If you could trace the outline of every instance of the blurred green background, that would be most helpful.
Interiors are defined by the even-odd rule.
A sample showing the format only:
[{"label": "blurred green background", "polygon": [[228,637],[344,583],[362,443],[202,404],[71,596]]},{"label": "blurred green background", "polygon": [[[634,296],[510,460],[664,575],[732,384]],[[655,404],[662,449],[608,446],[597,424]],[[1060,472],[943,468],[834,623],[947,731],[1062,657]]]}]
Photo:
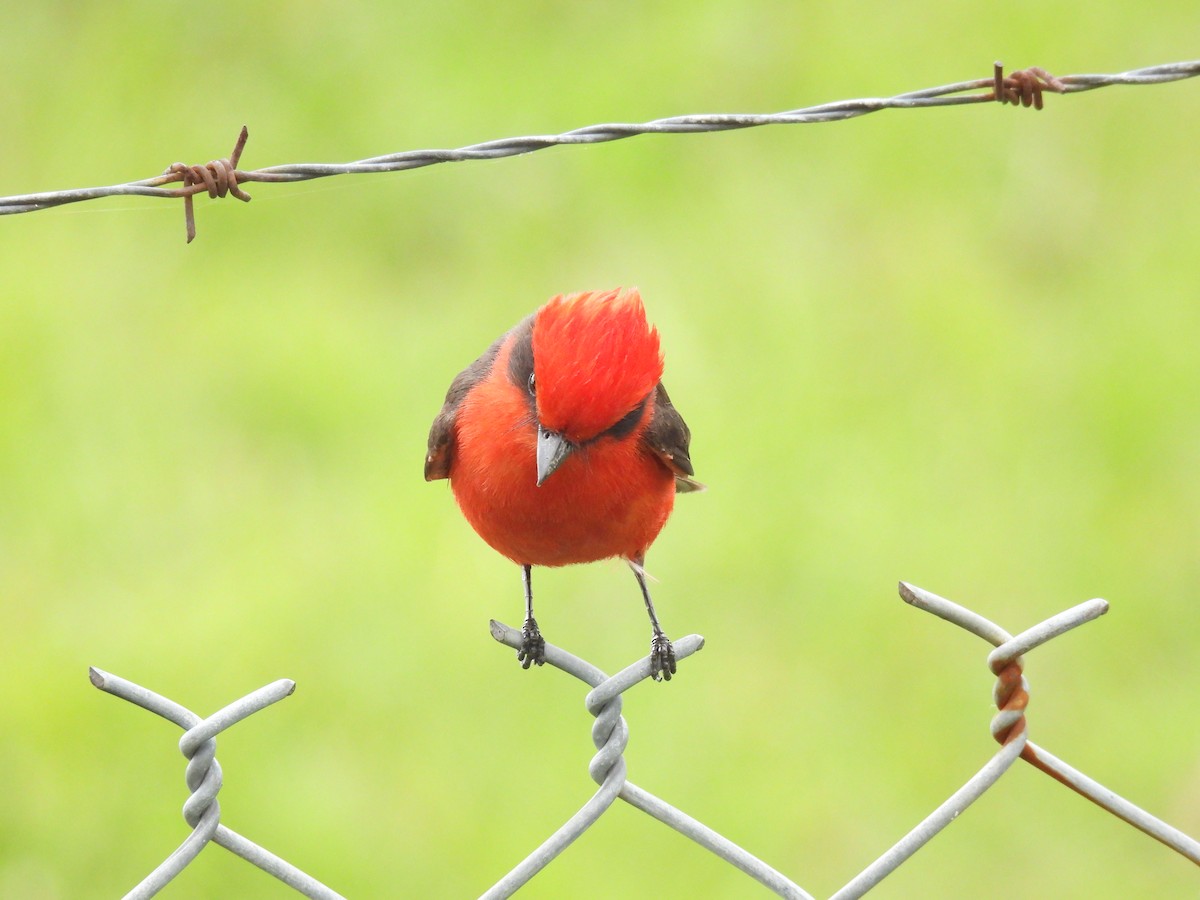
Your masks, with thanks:
[{"label": "blurred green background", "polygon": [[[1040,744],[1183,830],[1200,835],[1200,474],[1197,82],[1050,97],[1045,112],[983,106],[882,113],[851,122],[636,140],[416,171],[249,188],[253,203],[197,201],[199,240],[186,247],[178,202],[109,199],[0,222],[0,897],[109,898],[130,889],[184,837],[179,729],[89,686],[86,667],[97,664],[205,714],[280,676],[297,680],[296,695],[218,738],[224,821],[350,897],[474,897],[513,866],[589,797],[590,720],[579,684],[551,669],[526,672],[487,635],[489,617],[520,624],[520,573],[470,532],[445,485],[421,480],[425,433],[451,378],[501,332],[556,292],[637,284],[664,339],[670,393],[694,430],[693,459],[710,492],[685,498],[648,559],[667,632],[705,634],[707,645],[669,685],[644,684],[627,696],[629,775],[825,897],[854,875],[957,788],[993,751],[986,644],[899,601],[902,577],[973,608],[1015,632],[1095,595],[1111,600],[1110,615],[1030,655],[1030,733]],[[992,60],[1066,73],[1116,71],[1197,56],[1195,3],[1114,6],[1085,3],[787,5],[751,3],[557,4],[26,4],[0,32],[0,195],[120,182],[227,154],[242,123],[252,132],[242,167],[326,161],[693,112],[772,111],[988,76]],[[878,889],[878,896],[1196,896],[1196,867],[1022,765]],[[765,896],[752,881],[622,804],[525,889],[528,897]],[[646,653],[648,630],[633,578],[616,562],[537,573],[540,621],[549,638],[612,672]],[[269,877],[213,847],[162,894],[174,898],[292,896]]]}]

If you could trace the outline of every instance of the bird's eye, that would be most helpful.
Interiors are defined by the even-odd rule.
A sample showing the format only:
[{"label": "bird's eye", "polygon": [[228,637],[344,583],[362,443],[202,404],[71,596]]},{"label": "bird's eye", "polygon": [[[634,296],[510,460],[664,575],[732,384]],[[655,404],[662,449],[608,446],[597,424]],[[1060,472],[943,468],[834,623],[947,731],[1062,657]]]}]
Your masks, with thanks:
[{"label": "bird's eye", "polygon": [[536,395],[536,383],[535,374],[531,372],[528,379],[528,386],[527,384],[528,392],[532,395]]}]

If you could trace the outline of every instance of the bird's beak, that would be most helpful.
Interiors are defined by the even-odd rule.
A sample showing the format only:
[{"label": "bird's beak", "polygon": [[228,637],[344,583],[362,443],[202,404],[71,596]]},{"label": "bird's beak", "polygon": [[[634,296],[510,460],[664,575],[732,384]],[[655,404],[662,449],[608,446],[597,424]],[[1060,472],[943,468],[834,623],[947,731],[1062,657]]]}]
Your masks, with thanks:
[{"label": "bird's beak", "polygon": [[537,485],[541,486],[546,479],[555,471],[571,452],[574,447],[560,434],[546,430],[539,424],[538,431],[536,459],[537,465]]}]

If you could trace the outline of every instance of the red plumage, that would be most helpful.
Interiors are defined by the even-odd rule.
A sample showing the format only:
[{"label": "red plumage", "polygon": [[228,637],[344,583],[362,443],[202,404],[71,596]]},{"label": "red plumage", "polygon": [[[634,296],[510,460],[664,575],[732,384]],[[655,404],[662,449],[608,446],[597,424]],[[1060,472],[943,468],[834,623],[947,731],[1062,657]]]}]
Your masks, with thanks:
[{"label": "red plumage", "polygon": [[606,292],[556,296],[536,313],[532,337],[538,418],[544,426],[577,442],[590,440],[624,416],[647,396],[663,375],[663,361],[657,330],[648,324],[638,291],[617,289]]},{"label": "red plumage", "polygon": [[654,630],[651,659],[652,674],[669,678],[674,669],[674,653],[657,623],[640,564],[672,511],[675,493],[701,487],[690,478],[689,431],[662,386],[663,359],[657,331],[648,322],[637,290],[617,290],[557,296],[507,333],[455,379],[431,430],[425,469],[427,479],[448,478],[464,516],[489,545],[525,568],[527,609],[523,663],[540,662],[543,644],[533,616],[529,569],[533,565],[557,566],[618,556],[629,560],[639,581]]}]

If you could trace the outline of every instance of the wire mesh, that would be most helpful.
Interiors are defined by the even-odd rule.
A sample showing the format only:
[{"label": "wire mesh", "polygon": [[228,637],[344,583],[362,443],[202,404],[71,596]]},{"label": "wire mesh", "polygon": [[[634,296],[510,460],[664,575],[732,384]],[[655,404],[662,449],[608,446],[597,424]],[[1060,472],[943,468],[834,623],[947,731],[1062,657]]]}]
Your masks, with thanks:
[{"label": "wire mesh", "polygon": [[243,697],[206,718],[202,718],[181,705],[139,685],[93,667],[89,673],[93,686],[156,714],[186,730],[178,746],[188,763],[185,778],[191,794],[183,807],[184,820],[193,830],[173,853],[123,897],[127,900],[144,900],[155,895],[182,872],[210,842],[223,847],[307,897],[317,900],[341,900],[341,895],[317,881],[281,858],[220,823],[220,805],[217,798],[223,779],[221,768],[215,757],[216,736],[251,715],[290,696],[296,684],[288,679],[278,680]]},{"label": "wire mesh", "polygon": [[[975,612],[916,586],[900,582],[900,595],[907,603],[971,632],[994,646],[986,661],[997,681],[992,698],[998,710],[989,727],[1000,748],[961,788],[832,896],[838,900],[861,897],[907,861],[1022,760],[1200,866],[1200,843],[1095,781],[1027,739],[1025,713],[1030,693],[1022,671],[1024,655],[1108,612],[1108,602],[1098,598],[1082,603],[1014,635]],[[623,756],[631,733],[622,712],[622,695],[652,676],[649,656],[610,676],[574,654],[547,643],[545,663],[587,684],[585,706],[595,719],[591,732],[596,751],[587,768],[598,789],[573,816],[481,895],[482,900],[499,900],[513,895],[595,824],[619,799],[682,834],[781,897],[811,899],[812,895],[778,870],[672,804],[629,781]],[[186,780],[192,793],[184,807],[184,818],[192,830],[180,846],[125,897],[150,898],[183,871],[210,842],[224,847],[308,897],[326,900],[342,896],[278,857],[221,824],[217,796],[223,775],[215,757],[215,736],[252,714],[289,696],[296,685],[287,679],[269,684],[203,719],[178,704],[124,679],[92,668],[91,678],[94,685],[159,715],[186,730],[178,745],[188,762]],[[499,643],[518,650],[523,639],[519,630],[493,620],[490,633]],[[678,661],[685,661],[704,646],[704,638],[691,634],[674,643]]]}]

